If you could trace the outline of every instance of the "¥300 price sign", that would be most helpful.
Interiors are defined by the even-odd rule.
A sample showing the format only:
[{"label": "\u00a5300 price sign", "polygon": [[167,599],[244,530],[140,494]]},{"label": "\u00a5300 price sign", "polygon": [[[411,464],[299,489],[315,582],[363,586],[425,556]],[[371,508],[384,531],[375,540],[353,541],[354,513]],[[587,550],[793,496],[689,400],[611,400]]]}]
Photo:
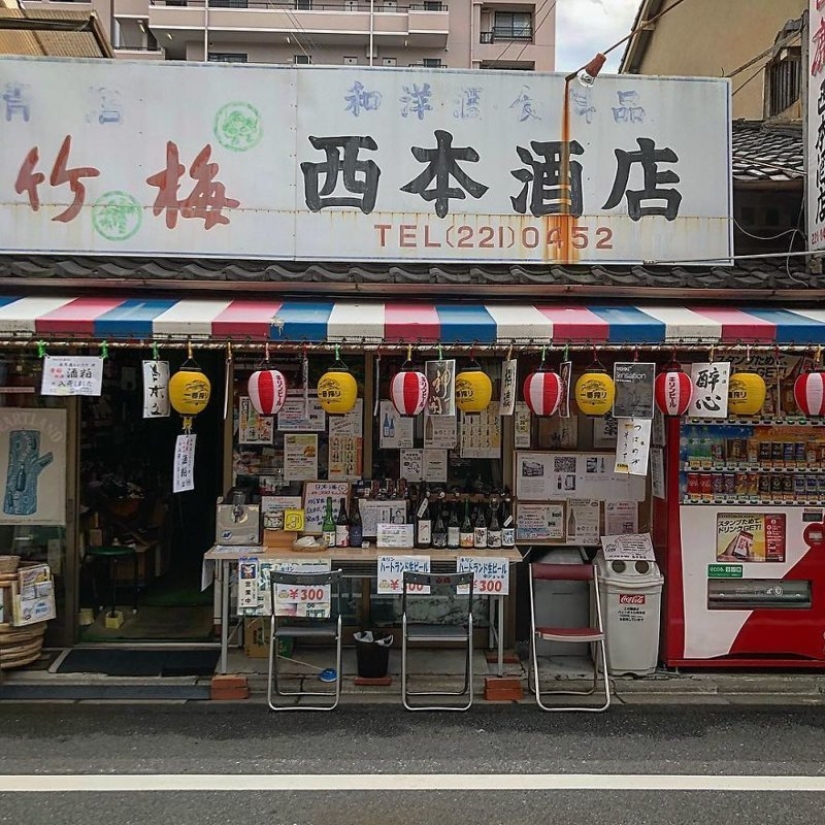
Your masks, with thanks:
[{"label": "\u00a5300 price sign", "polygon": [[[475,594],[482,595],[502,596],[509,594],[509,561],[505,558],[478,557],[462,556],[457,559],[457,572],[474,572],[473,590]],[[459,586],[456,591],[460,594],[466,594],[470,591],[468,586]]]}]

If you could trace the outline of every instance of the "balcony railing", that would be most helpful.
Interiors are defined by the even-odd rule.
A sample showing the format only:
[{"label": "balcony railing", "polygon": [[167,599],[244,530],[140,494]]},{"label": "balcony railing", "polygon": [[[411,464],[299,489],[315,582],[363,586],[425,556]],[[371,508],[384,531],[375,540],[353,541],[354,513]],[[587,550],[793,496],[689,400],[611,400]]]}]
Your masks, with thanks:
[{"label": "balcony railing", "polygon": [[532,42],[533,38],[533,31],[532,26],[516,26],[512,27],[502,26],[496,26],[490,31],[482,31],[480,34],[480,42],[486,44],[491,44],[496,42],[509,41]]},{"label": "balcony railing", "polygon": [[[207,0],[210,8],[304,11],[369,12],[371,7],[369,2],[356,2],[352,0],[344,0],[337,2],[315,2],[315,0],[293,0],[289,2],[279,2],[275,0]],[[383,13],[406,13],[410,11],[422,11],[447,12],[446,3],[429,0],[424,2],[401,5],[383,0],[375,0],[372,7],[373,11]],[[204,0],[150,0],[150,4],[154,6],[179,7],[204,7]]]}]

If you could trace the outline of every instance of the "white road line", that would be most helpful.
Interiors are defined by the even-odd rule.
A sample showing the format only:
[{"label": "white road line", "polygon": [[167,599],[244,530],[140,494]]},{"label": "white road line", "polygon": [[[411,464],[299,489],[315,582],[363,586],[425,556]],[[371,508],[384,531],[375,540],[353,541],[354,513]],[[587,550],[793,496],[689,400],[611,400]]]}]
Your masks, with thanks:
[{"label": "white road line", "polygon": [[152,774],[91,775],[0,775],[0,793],[211,791],[223,792],[242,791],[393,791],[539,791],[556,790],[601,791],[825,792],[825,776],[755,776],[620,774],[542,774],[525,776],[516,774],[373,774],[369,775],[279,774],[275,775],[191,774],[162,775]]}]

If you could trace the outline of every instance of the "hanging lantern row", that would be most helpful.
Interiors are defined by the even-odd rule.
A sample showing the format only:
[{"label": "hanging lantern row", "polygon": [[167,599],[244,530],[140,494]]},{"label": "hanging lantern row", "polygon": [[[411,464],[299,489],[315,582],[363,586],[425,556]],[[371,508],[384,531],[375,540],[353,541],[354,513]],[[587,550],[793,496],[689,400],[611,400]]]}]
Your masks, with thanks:
[{"label": "hanging lantern row", "polygon": [[488,407],[492,398],[492,382],[475,359],[472,359],[456,377],[455,382],[455,398],[457,407],[465,413],[473,414],[482,412]]},{"label": "hanging lantern row", "polygon": [[664,415],[671,417],[682,416],[688,411],[693,393],[693,385],[690,377],[683,372],[680,365],[673,359],[657,377],[655,383],[655,401],[658,408]]},{"label": "hanging lantern row", "polygon": [[265,347],[265,354],[264,361],[256,371],[251,374],[248,380],[248,394],[251,404],[258,414],[266,416],[272,416],[280,412],[286,400],[287,394],[286,380],[283,374],[278,370],[271,368],[269,360],[269,343]]},{"label": "hanging lantern row", "polygon": [[187,359],[169,381],[168,387],[170,403],[174,410],[183,416],[183,429],[188,432],[191,430],[193,418],[207,406],[211,395],[211,382],[194,359],[191,342],[188,346]]},{"label": "hanging lantern row", "polygon": [[575,387],[575,398],[580,411],[586,415],[596,417],[602,417],[609,413],[612,409],[615,397],[615,384],[602,364],[594,356],[594,360],[577,381]]},{"label": "hanging lantern row", "polygon": [[532,413],[538,416],[552,416],[559,408],[565,391],[564,382],[559,374],[549,369],[545,362],[545,349],[542,348],[541,362],[537,370],[529,374],[523,382],[522,390],[525,402]]},{"label": "hanging lantern row", "polygon": [[825,372],[820,364],[822,348],[818,347],[815,355],[812,369],[798,377],[794,384],[794,399],[799,410],[807,417],[817,417],[825,415]]},{"label": "hanging lantern row", "polygon": [[317,393],[319,404],[326,413],[332,415],[343,415],[349,413],[355,406],[357,399],[357,382],[347,366],[340,358],[340,348],[336,344],[335,351],[335,360],[319,381],[317,387]]},{"label": "hanging lantern row", "polygon": [[393,378],[390,385],[390,396],[394,407],[401,416],[408,417],[416,416],[422,412],[426,406],[429,398],[429,383],[425,374],[415,369],[412,360],[412,347],[408,345],[407,358],[400,370]]}]

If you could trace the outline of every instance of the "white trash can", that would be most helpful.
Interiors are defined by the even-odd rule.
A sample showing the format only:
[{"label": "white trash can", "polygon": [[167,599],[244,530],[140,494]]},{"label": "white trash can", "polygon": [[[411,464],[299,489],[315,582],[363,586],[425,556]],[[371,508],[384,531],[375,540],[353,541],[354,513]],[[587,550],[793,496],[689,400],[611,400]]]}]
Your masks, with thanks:
[{"label": "white trash can", "polygon": [[598,571],[602,609],[602,620],[605,633],[608,664],[612,675],[633,674],[646,677],[656,671],[659,655],[659,647],[662,587],[664,579],[656,563],[651,561],[606,561],[600,550],[595,561]]}]

